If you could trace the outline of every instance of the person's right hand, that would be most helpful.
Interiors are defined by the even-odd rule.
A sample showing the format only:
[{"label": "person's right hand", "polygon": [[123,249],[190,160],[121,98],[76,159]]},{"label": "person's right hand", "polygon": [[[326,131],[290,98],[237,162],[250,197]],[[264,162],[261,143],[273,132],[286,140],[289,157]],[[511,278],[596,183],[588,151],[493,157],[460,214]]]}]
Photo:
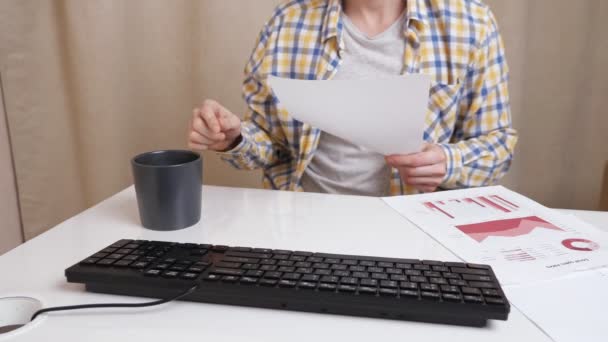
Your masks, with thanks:
[{"label": "person's right hand", "polygon": [[191,150],[204,150],[225,151],[236,145],[236,141],[241,137],[241,122],[239,118],[217,102],[212,100],[205,100],[201,106],[194,109],[188,139],[188,145]]}]

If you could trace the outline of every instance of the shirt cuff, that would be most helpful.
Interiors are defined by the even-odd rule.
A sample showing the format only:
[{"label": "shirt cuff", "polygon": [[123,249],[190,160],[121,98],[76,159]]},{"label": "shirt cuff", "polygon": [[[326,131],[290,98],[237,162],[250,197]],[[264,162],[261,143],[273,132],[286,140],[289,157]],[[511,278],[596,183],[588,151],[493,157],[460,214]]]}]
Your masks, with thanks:
[{"label": "shirt cuff", "polygon": [[241,140],[236,146],[231,149],[226,151],[218,152],[216,153],[221,157],[233,157],[237,156],[242,155],[251,147],[251,140],[249,132],[245,126],[242,126],[241,130],[241,134],[240,138]]},{"label": "shirt cuff", "polygon": [[440,187],[445,188],[452,188],[457,187],[458,183],[460,179],[463,168],[462,157],[462,152],[456,145],[452,144],[438,144],[443,150],[445,154],[446,158],[446,173],[440,186]]}]

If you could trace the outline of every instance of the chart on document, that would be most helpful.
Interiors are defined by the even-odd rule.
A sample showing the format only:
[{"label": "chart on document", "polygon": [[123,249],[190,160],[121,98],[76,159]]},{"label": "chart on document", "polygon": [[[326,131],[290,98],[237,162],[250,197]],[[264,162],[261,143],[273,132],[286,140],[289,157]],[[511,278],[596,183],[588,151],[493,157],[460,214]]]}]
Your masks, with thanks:
[{"label": "chart on document", "polygon": [[563,214],[543,206],[523,196],[502,187],[488,187],[410,196],[385,198],[384,201],[465,261],[491,264],[503,278],[508,282],[523,278],[545,278],[573,271],[598,267],[608,264],[608,235],[572,216]]}]

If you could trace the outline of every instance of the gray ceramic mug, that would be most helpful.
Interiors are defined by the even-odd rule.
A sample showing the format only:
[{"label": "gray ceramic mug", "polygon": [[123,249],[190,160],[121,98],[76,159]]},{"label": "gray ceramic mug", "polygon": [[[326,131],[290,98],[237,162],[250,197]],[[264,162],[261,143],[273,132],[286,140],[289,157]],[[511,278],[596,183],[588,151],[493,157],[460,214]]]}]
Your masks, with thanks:
[{"label": "gray ceramic mug", "polygon": [[202,180],[202,159],[199,154],[184,150],[165,150],[144,153],[136,156],[131,160],[133,176],[141,222],[144,227],[155,230],[170,231],[192,226],[200,220],[201,212]]}]

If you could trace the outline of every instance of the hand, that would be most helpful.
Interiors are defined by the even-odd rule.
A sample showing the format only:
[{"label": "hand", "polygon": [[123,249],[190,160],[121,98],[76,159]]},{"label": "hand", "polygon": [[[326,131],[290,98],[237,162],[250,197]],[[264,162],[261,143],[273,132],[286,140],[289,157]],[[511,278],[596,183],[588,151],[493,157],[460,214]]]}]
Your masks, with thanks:
[{"label": "hand", "polygon": [[241,122],[239,118],[214,100],[205,100],[200,108],[194,108],[188,139],[189,137],[188,145],[191,150],[205,150],[224,151],[232,148],[237,140],[241,135]]},{"label": "hand", "polygon": [[385,157],[387,164],[398,169],[403,182],[412,186],[422,192],[434,192],[443,180],[446,173],[447,165],[445,152],[440,146],[433,144],[427,144],[423,147],[422,152],[404,155],[393,155]]}]

